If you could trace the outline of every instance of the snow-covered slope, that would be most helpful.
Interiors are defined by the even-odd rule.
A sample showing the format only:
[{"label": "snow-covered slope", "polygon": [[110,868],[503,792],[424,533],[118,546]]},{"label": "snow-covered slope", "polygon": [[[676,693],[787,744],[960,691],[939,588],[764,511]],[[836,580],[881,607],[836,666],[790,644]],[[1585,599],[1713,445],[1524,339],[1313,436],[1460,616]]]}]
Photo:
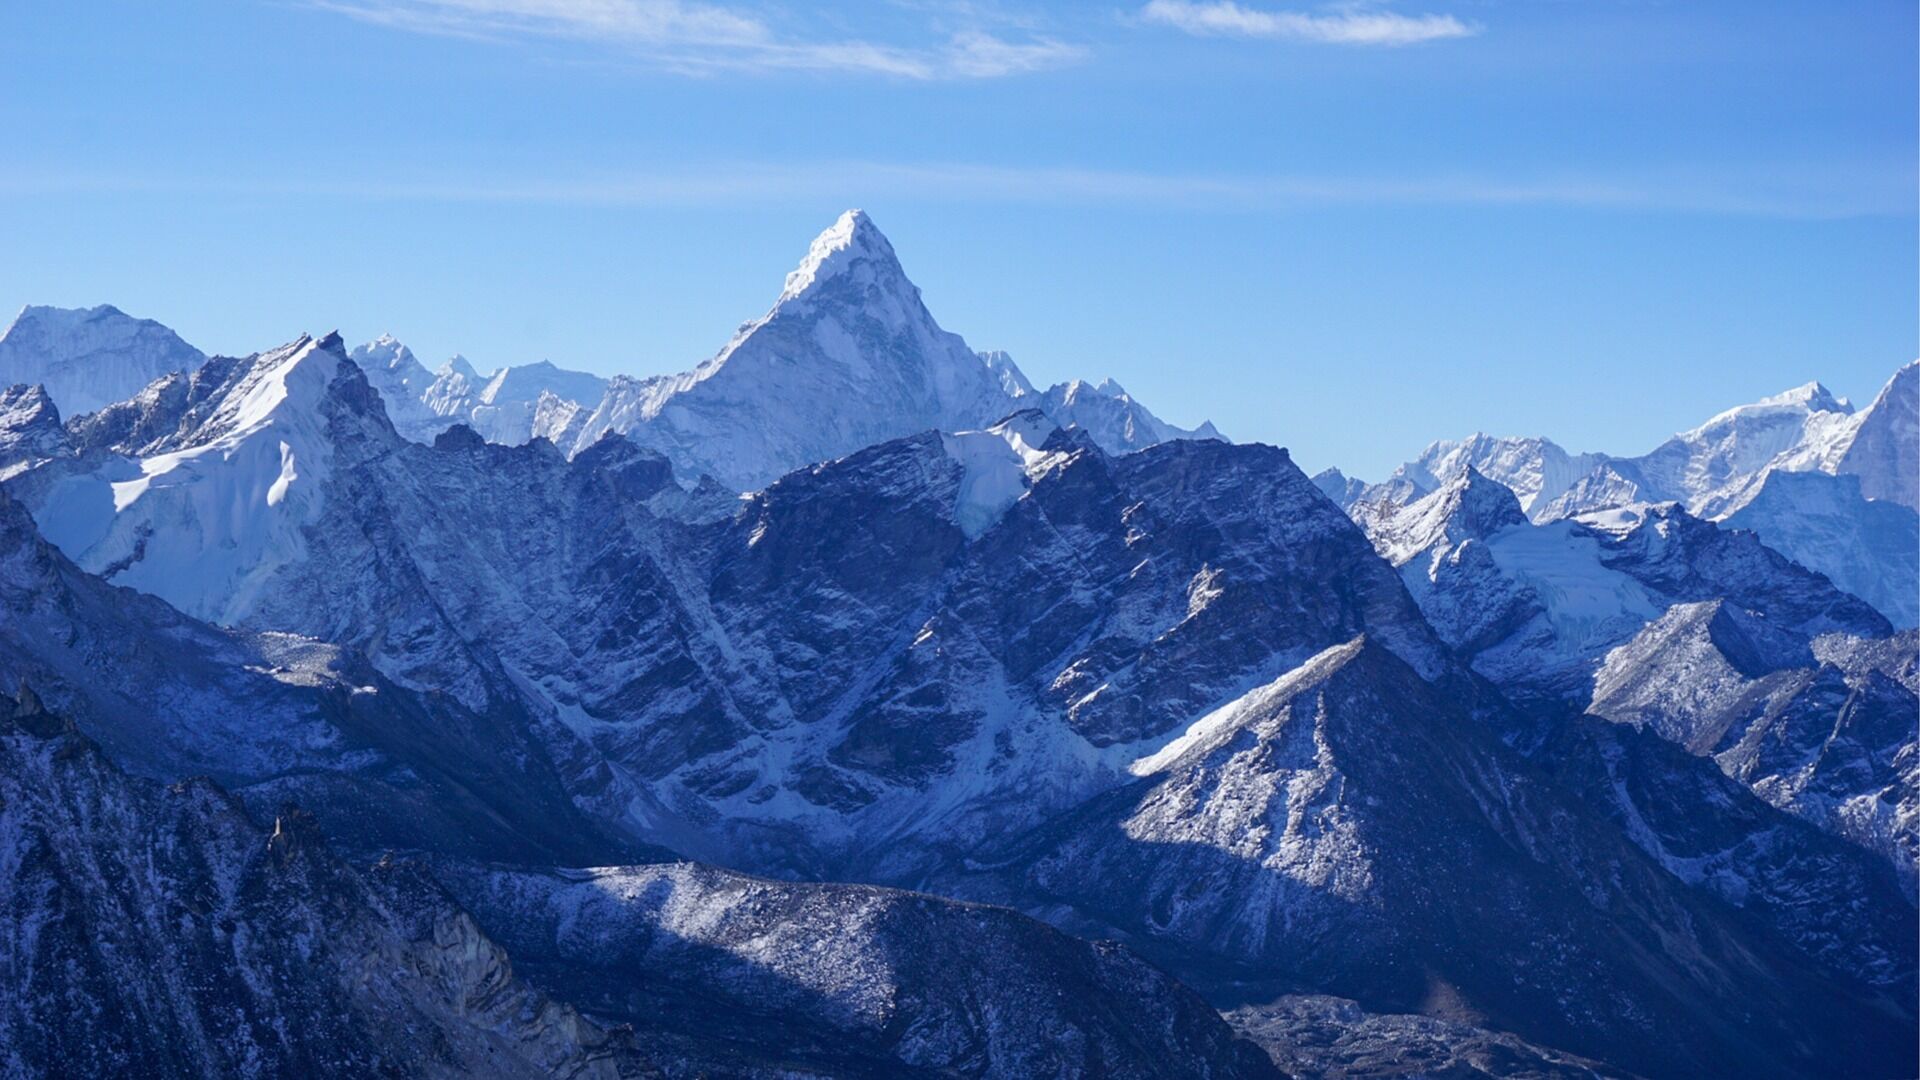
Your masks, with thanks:
[{"label": "snow-covered slope", "polygon": [[[1381,484],[1367,486],[1331,476],[1329,494],[1358,517],[1380,520],[1471,468],[1513,489],[1530,519],[1546,522],[1624,508],[1679,503],[1695,516],[1759,530],[1770,546],[1829,577],[1906,626],[1915,620],[1914,555],[1902,535],[1917,528],[1915,462],[1920,454],[1920,360],[1902,367],[1868,409],[1858,412],[1816,382],[1725,412],[1635,458],[1594,454],[1570,455],[1547,439],[1474,436],[1460,443],[1438,442]],[[1838,474],[1859,477],[1839,484],[1812,478]],[[1745,511],[1765,494],[1765,505]]]},{"label": "snow-covered slope", "polygon": [[205,356],[158,322],[130,317],[108,304],[89,309],[67,309],[39,306],[25,306],[0,338],[0,387],[13,384],[44,385],[61,414],[72,418],[129,397],[167,372],[191,370],[205,361]]},{"label": "snow-covered slope", "polygon": [[1062,426],[1076,426],[1086,431],[1108,453],[1124,453],[1175,439],[1224,439],[1209,421],[1194,430],[1181,429],[1160,420],[1110,378],[1095,384],[1074,380],[1051,387],[1041,397],[1039,407],[1056,423]]},{"label": "snow-covered slope", "polygon": [[[1815,382],[1721,413],[1695,429],[1680,434],[1633,462],[1641,480],[1643,501],[1681,500],[1696,515],[1716,520],[1747,502],[1770,471],[1833,471],[1858,425],[1852,407]],[[1600,507],[1563,506],[1562,511],[1583,512]]]},{"label": "snow-covered slope", "polygon": [[[40,537],[25,509],[0,488],[0,690],[27,684],[131,771],[151,777],[211,776],[265,815],[291,798],[328,816],[332,833],[363,847],[427,848],[526,859],[627,859],[645,854],[643,848],[584,817],[566,798],[564,745],[539,716],[510,707],[471,711],[446,692],[414,693],[379,674],[364,658],[335,644],[283,634],[238,633],[195,622],[156,598],[111,585],[79,568]],[[541,734],[553,736],[563,758],[548,757]],[[486,791],[484,801],[463,793]]]},{"label": "snow-covered slope", "polygon": [[1362,501],[1349,508],[1382,555],[1398,567],[1411,594],[1441,636],[1470,659],[1474,669],[1516,695],[1586,701],[1592,673],[1605,654],[1676,603],[1730,597],[1807,635],[1840,631],[1875,637],[1891,632],[1891,625],[1867,604],[1760,543],[1751,533],[1727,529],[1670,506],[1611,511],[1537,525],[1525,519],[1512,492],[1469,467],[1436,491],[1404,507]]},{"label": "snow-covered slope", "polygon": [[613,430],[666,455],[689,475],[709,474],[738,490],[757,490],[796,466],[845,456],[854,450],[919,430],[978,430],[1015,410],[1001,379],[962,339],[939,328],[907,279],[888,241],[865,214],[851,210],[814,241],[806,257],[790,275],[771,311],[741,329],[719,354],[686,374],[642,380],[616,379],[579,434],[584,445]]},{"label": "snow-covered slope", "polygon": [[[1699,896],[1622,833],[1591,828],[1567,781],[1527,764],[1463,707],[1381,648],[1359,639],[1330,649],[1191,726],[1183,737],[1136,764],[1143,776],[1035,835],[1008,838],[996,863],[983,851],[975,864],[1027,904],[1066,907],[1088,933],[1123,933],[1151,956],[1210,957],[1212,978],[1242,1002],[1304,984],[1366,997],[1378,1008],[1420,1007],[1440,984],[1455,1008],[1537,1041],[1597,1056],[1651,1075],[1722,1071],[1783,1076],[1822,1066],[1794,1041],[1859,1012],[1857,1003],[1816,1019],[1805,1010],[1828,1007],[1778,993],[1776,979],[1807,961],[1769,947],[1718,900]],[[1889,884],[1860,871],[1864,857],[1849,865],[1847,884],[1876,894],[1887,917],[1875,924],[1825,910],[1826,927],[1868,944],[1888,986],[1907,976],[1902,936],[1914,924]],[[1892,1060],[1907,1052],[1891,1025],[1860,1043],[1863,1052]],[[1822,843],[1781,844],[1773,855],[1806,871]],[[1595,755],[1570,752],[1555,762],[1563,774],[1598,767]],[[1682,1020],[1695,1009],[1702,1016],[1739,1016],[1737,1031]],[[1658,1012],[1624,1005],[1671,994]],[[1753,876],[1754,892],[1778,898],[1777,886]],[[1690,960],[1709,956],[1727,982]],[[1675,822],[1658,817],[1646,829],[1659,836]],[[1702,830],[1721,823],[1710,812],[1691,822]],[[1770,920],[1756,895],[1750,915]]]},{"label": "snow-covered slope", "polygon": [[1890,381],[1860,417],[1857,428],[1840,459],[1837,470],[1840,474],[1860,476],[1862,494],[1870,499],[1891,501],[1920,511],[1920,359],[1906,364]]},{"label": "snow-covered slope", "polygon": [[395,428],[411,441],[428,442],[455,423],[467,424],[489,441],[515,446],[537,435],[552,437],[559,426],[543,412],[564,404],[574,410],[591,407],[605,392],[606,380],[596,375],[563,369],[545,361],[501,368],[489,376],[481,376],[461,357],[452,358],[437,374],[429,373],[405,345],[386,335],[356,348],[349,354],[381,396]]},{"label": "snow-covered slope", "polygon": [[[328,635],[365,647],[396,680],[446,690],[480,711],[499,695],[557,714],[615,770],[659,797],[627,819],[689,853],[782,872],[888,864],[885,880],[1012,819],[1031,821],[1121,772],[1112,746],[1149,738],[1330,636],[1369,627],[1425,670],[1438,670],[1442,652],[1393,577],[1349,522],[1275,449],[1179,441],[1118,458],[1028,412],[989,431],[896,440],[790,476],[716,514],[689,514],[668,463],[622,439],[604,440],[569,461],[544,442],[509,449],[450,433],[435,444],[369,458],[348,474],[326,520],[308,533],[310,558],[289,570],[251,625]],[[1318,592],[1328,575],[1349,582],[1337,596]],[[510,672],[517,688],[487,682],[488,670]]]},{"label": "snow-covered slope", "polygon": [[491,441],[511,445],[522,443],[537,434],[550,434],[535,428],[536,411],[542,399],[555,399],[585,407],[600,401],[607,388],[607,380],[592,374],[559,368],[547,360],[500,369],[485,381],[470,399],[461,400],[450,413]]},{"label": "snow-covered slope", "polygon": [[1864,496],[1861,475],[1777,471],[1768,475],[1752,498],[1722,522],[1726,527],[1753,530],[1766,545],[1825,575],[1839,587],[1869,602],[1900,627],[1920,626],[1920,513],[1891,499],[1870,499]]},{"label": "snow-covered slope", "polygon": [[714,1064],[712,1075],[884,1078],[1112,1077],[1116,1080],[1280,1080],[1262,1053],[1240,1041],[1199,996],[1117,944],[1082,942],[1011,911],[882,888],[771,881],[688,864],[545,871],[439,864],[440,879],[515,956],[531,978],[604,1017],[632,1024],[642,1045]]},{"label": "snow-covered slope", "polygon": [[307,337],[236,364],[193,423],[136,458],[112,455],[85,471],[73,470],[44,483],[30,501],[44,534],[82,565],[117,582],[163,597],[188,614],[218,622],[235,622],[251,609],[272,573],[303,555],[305,527],[318,520],[337,445],[333,422],[342,413],[330,388],[349,365],[337,334],[318,341]]},{"label": "snow-covered slope", "polygon": [[816,239],[768,314],[743,326],[719,354],[685,374],[646,378],[616,377],[584,416],[558,410],[534,430],[574,454],[612,431],[667,456],[685,478],[709,475],[735,490],[757,490],[792,469],[844,456],[863,447],[928,430],[981,430],[1020,409],[1038,407],[1060,426],[1082,426],[1109,453],[1123,453],[1174,438],[1219,438],[1209,424],[1193,433],[1165,424],[1113,384],[1066,383],[1040,395],[1004,352],[978,353],[935,323],[883,234],[865,213],[850,210]]}]

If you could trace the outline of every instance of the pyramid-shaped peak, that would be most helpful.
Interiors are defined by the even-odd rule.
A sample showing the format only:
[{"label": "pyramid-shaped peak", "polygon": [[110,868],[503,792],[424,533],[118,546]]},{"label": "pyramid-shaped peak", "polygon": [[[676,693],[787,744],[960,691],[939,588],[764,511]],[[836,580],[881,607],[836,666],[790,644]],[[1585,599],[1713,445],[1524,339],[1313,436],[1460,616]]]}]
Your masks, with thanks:
[{"label": "pyramid-shaped peak", "polygon": [[1850,411],[1849,403],[1835,397],[1828,388],[1818,381],[1812,381],[1760,401],[1758,405],[1780,405],[1795,404],[1804,405],[1812,411]]},{"label": "pyramid-shaped peak", "polygon": [[821,284],[863,263],[872,264],[880,274],[906,282],[891,244],[866,213],[858,209],[850,209],[842,214],[834,224],[814,239],[805,258],[787,277],[782,295],[782,301],[800,296]]},{"label": "pyramid-shaped peak", "polygon": [[1514,491],[1506,485],[1488,477],[1470,464],[1449,482],[1440,497],[1449,504],[1449,516],[1472,524],[1477,532],[1482,534],[1510,525],[1527,521]]}]

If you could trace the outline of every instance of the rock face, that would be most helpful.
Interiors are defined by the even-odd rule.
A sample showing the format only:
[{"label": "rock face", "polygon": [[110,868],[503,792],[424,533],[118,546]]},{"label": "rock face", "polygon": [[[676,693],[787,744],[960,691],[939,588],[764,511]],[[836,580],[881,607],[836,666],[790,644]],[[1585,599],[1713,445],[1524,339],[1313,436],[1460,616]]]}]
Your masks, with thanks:
[{"label": "rock face", "polygon": [[439,871],[454,892],[499,934],[532,980],[569,994],[590,1012],[632,1024],[642,1042],[682,1073],[686,1064],[715,1063],[728,1075],[867,1077],[1279,1077],[1262,1052],[1241,1041],[1196,994],[1115,944],[1081,942],[1010,911],[872,887],[774,882],[687,864],[576,871],[514,871],[455,865]]},{"label": "rock face", "polygon": [[1442,1076],[1473,1080],[1524,1077],[1540,1080],[1609,1080],[1626,1075],[1603,1063],[1533,1045],[1513,1035],[1423,1015],[1369,1013],[1350,1000],[1320,995],[1291,995],[1262,1006],[1244,1006],[1227,1014],[1229,1021],[1248,1038],[1267,1049],[1277,1064],[1292,1075],[1351,1080],[1395,1080],[1410,1076]]},{"label": "rock face", "polygon": [[28,697],[0,702],[0,974],[0,1041],[9,1073],[27,1075],[213,1076],[368,1075],[614,1078],[652,1074],[633,1045],[519,982],[500,949],[431,882],[402,868],[351,869],[333,856],[308,818],[291,809],[264,832],[216,785],[190,780],[167,787],[125,776],[79,735]]},{"label": "rock face", "polygon": [[1920,712],[1914,670],[1920,663],[1920,638],[1911,631],[1878,642],[1836,635],[1812,639],[1777,627],[1725,600],[1677,606],[1610,654],[1597,675],[1590,712],[1615,722],[1648,728],[1693,753],[1709,757],[1767,801],[1884,857],[1911,894],[1920,850],[1920,761],[1915,752],[1913,720]]},{"label": "rock face", "polygon": [[1426,671],[1439,671],[1443,650],[1360,534],[1278,450],[1181,440],[1117,458],[1032,411],[986,432],[899,439],[788,477],[747,500],[679,486],[667,461],[619,438],[567,459],[545,441],[511,449],[451,430],[427,448],[399,438],[366,380],[333,342],[302,339],[104,412],[96,450],[15,481],[48,536],[92,571],[153,593],[202,619],[336,642],[361,653],[399,685],[437,688],[472,715],[523,716],[575,796],[681,850],[765,869],[820,871],[823,858],[848,871],[878,859],[908,861],[1051,811],[1114,779],[1129,749],[1332,642],[1368,630]]},{"label": "rock face", "polygon": [[133,318],[106,304],[90,309],[65,309],[37,306],[26,306],[0,338],[0,387],[14,384],[43,385],[61,414],[71,417],[96,411],[106,405],[129,398],[156,379],[171,372],[190,371],[204,362],[205,356],[156,321]]},{"label": "rock face", "polygon": [[[155,505],[198,506],[203,492],[233,490],[268,523],[281,504],[222,480],[256,441],[292,458],[280,499],[310,508],[279,557],[247,566],[245,594],[205,589],[189,575],[148,576],[144,586],[240,629],[224,632],[132,603],[17,527],[23,618],[10,661],[100,717],[106,694],[137,699],[138,667],[121,675],[102,659],[112,648],[143,655],[214,718],[252,715],[235,700],[293,698],[264,722],[207,727],[275,764],[231,768],[249,804],[294,789],[358,843],[384,843],[418,820],[412,846],[471,859],[509,848],[523,864],[626,863],[643,843],[784,877],[859,879],[1011,904],[1072,931],[1120,936],[1224,1004],[1331,992],[1387,1014],[1426,1012],[1647,1072],[1817,1070],[1836,1030],[1863,1032],[1850,1051],[1889,1061],[1911,1021],[1912,911],[1883,863],[1770,805],[1707,761],[1652,735],[1577,717],[1605,654],[1676,603],[1725,598],[1799,635],[1885,636],[1885,619],[1753,539],[1668,509],[1534,526],[1509,491],[1476,473],[1362,531],[1279,449],[1179,440],[1116,457],[1032,409],[985,430],[898,438],[791,474],[751,496],[681,485],[665,456],[610,437],[569,458],[547,441],[504,447],[456,425],[426,447],[399,437],[362,370],[326,338],[208,367],[102,416],[88,447],[9,482],[58,540],[85,484],[113,485],[114,461],[196,463]],[[936,1060],[857,1024],[801,1044],[846,1050],[870,1069]],[[197,737],[146,706],[160,749]],[[213,694],[194,672],[259,669]],[[243,407],[266,384],[290,387],[262,410]],[[1534,694],[1518,712],[1487,679]],[[991,1045],[991,1027],[973,1026],[954,1045]],[[739,1059],[757,1068],[779,1065],[762,1044]],[[118,645],[172,637],[201,650]],[[117,581],[141,565],[94,564]]]},{"label": "rock face", "polygon": [[266,816],[289,798],[324,810],[335,835],[359,847],[421,848],[525,859],[624,859],[645,850],[582,817],[559,778],[562,768],[536,742],[543,720],[510,707],[474,712],[443,693],[416,693],[385,678],[362,659],[331,644],[287,635],[233,633],[195,622],[153,597],[114,587],[84,572],[39,537],[24,509],[0,489],[0,689],[26,683],[134,772],[155,778],[210,775]]},{"label": "rock face", "polygon": [[[1266,1076],[1271,1068],[1182,986],[1117,949],[1085,945],[1012,914],[879,890],[762,883],[697,867],[631,868],[588,874],[530,872],[498,878],[597,893],[617,882],[678,881],[686,901],[651,935],[639,927],[669,913],[640,907],[618,918],[592,955],[554,953],[561,938],[528,952],[557,994],[616,1017],[634,1007],[586,997],[610,959],[729,917],[756,935],[780,934],[790,976],[797,961],[822,995],[889,956],[887,1001],[942,1001],[913,1040],[832,1007],[767,1009],[741,981],[755,958],[717,970],[699,949],[657,951],[643,986],[663,1011],[640,1016],[646,1054],[520,987],[502,954],[418,867],[391,863],[357,876],[329,856],[309,817],[285,814],[271,836],[253,828],[239,802],[200,780],[164,793],[158,783],[120,775],[67,720],[42,711],[37,698],[0,740],[9,788],[0,791],[1,836],[25,836],[26,865],[78,850],[66,840],[100,816],[96,787],[112,787],[113,821],[137,836],[78,881],[69,867],[56,874],[104,926],[83,932],[111,944],[119,933],[145,935],[147,953],[192,970],[163,969],[130,991],[193,1014],[165,1022],[226,1047],[201,1014],[214,1013],[254,1034],[306,1021],[294,1008],[327,1012],[309,1040],[249,1051],[245,1040],[219,1053],[251,1054],[238,1066],[201,1045],[147,1065],[152,1075],[344,1074],[391,1069],[405,1075],[653,1075],[654,1066],[676,1075],[797,1075],[800,1045],[823,1047],[814,1075],[900,1075],[924,1057],[942,1062],[943,1074],[1018,1078],[1048,1060],[1059,1074]],[[578,857],[622,852],[563,803],[526,802],[532,771],[501,750],[525,736],[385,681],[317,642],[234,638],[183,619],[160,603],[87,577],[35,539],[20,510],[8,502],[2,595],[13,605],[0,638],[0,664],[9,679],[34,677],[147,772],[170,777],[208,766],[249,784],[246,801],[270,814],[289,795],[323,804],[332,831],[361,849],[394,842],[460,856]],[[202,911],[216,942],[325,941],[345,957],[247,955],[237,960],[197,939],[176,943],[162,898],[112,893],[151,881],[129,869],[160,848],[237,896]],[[90,1061],[114,1073],[137,1031],[49,1029],[6,1040],[25,1061]],[[690,1004],[732,994],[742,1017],[775,1024],[747,1051],[710,1027],[711,1014]],[[1052,1027],[979,1020],[970,1002],[1004,993],[1004,1015],[1032,1018],[1039,1004],[1063,1009]],[[420,1010],[445,1008],[483,1030],[426,1037]],[[522,942],[529,924],[495,904],[484,922]],[[216,884],[166,879],[151,885],[163,895],[209,896]],[[180,852],[183,829],[227,844],[213,855]],[[981,966],[971,983],[949,978],[962,957]],[[45,815],[66,815],[51,840],[34,833]],[[451,861],[441,872],[466,892],[474,880]],[[0,882],[0,895],[38,895],[31,882]],[[199,986],[211,999],[170,997],[175,984]],[[449,1005],[411,1000],[430,991],[461,994]],[[103,845],[126,839],[94,827],[87,843]],[[364,904],[373,926],[336,917]],[[75,1039],[101,1044],[97,1059],[74,1052]],[[1027,999],[1000,980],[1024,972]],[[294,1004],[259,998],[257,984],[272,987]],[[79,760],[83,784],[54,767]],[[10,926],[36,926],[40,916],[16,912]],[[478,763],[462,737],[488,744]],[[131,669],[100,663],[110,655],[136,662]]]},{"label": "rock face", "polygon": [[19,384],[0,390],[0,482],[70,454],[74,452],[56,408],[43,386]]},{"label": "rock face", "polygon": [[[1859,873],[1881,925],[1846,929],[1895,963],[1871,984],[1841,978],[1828,992],[1852,1002],[1817,1017],[1785,986],[1811,975],[1820,959],[1758,933],[1720,900],[1688,889],[1620,832],[1597,826],[1565,787],[1520,759],[1462,707],[1380,647],[1356,639],[1196,723],[1184,736],[1134,766],[1140,780],[1090,802],[1061,822],[1007,844],[990,876],[1027,905],[1073,912],[1064,924],[1092,932],[1116,932],[1150,955],[1179,957],[1180,969],[1219,999],[1261,1000],[1306,988],[1360,999],[1383,1011],[1441,1010],[1656,1075],[1729,1070],[1750,1075],[1790,1075],[1833,1068],[1820,1051],[1806,1057],[1794,1044],[1876,1014],[1875,1000],[1914,969],[1901,937],[1915,925],[1889,880]],[[1905,1056],[1900,1021],[1888,1016],[1883,1029],[1856,1047],[1896,1069]]]},{"label": "rock face", "polygon": [[567,461],[550,448],[473,445],[401,449],[341,475],[326,527],[307,532],[308,559],[287,568],[249,625],[346,636],[400,682],[446,688],[475,710],[490,708],[484,672],[513,672],[520,697],[563,718],[623,776],[642,778],[656,800],[644,821],[679,849],[772,872],[866,874],[911,881],[910,866],[1019,822],[1031,822],[1114,780],[1141,745],[1327,644],[1369,629],[1424,670],[1438,672],[1443,654],[1395,579],[1358,533],[1277,450],[1183,441],[1116,459],[1070,433],[1019,439],[1029,464],[1001,432],[956,441],[930,435],[892,442],[786,478],[717,518],[681,515],[685,498],[662,460],[615,439]]}]

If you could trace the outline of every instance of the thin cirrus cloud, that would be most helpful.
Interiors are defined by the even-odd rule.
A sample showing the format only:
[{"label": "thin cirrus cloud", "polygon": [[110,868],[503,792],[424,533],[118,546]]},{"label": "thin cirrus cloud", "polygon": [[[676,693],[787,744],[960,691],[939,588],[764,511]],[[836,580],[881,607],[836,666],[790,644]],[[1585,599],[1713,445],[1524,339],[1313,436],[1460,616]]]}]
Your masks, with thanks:
[{"label": "thin cirrus cloud", "polygon": [[334,198],[455,204],[522,203],[577,206],[662,207],[766,205],[857,199],[1047,206],[1104,205],[1278,214],[1318,208],[1396,206],[1516,207],[1549,206],[1597,211],[1664,211],[1801,220],[1911,216],[1912,171],[1904,163],[1860,161],[1807,170],[1769,162],[1704,170],[1679,167],[1590,176],[1549,174],[1404,176],[1387,179],[1352,176],[1159,174],[1082,168],[1014,167],[961,163],[893,163],[873,161],[758,162],[736,161],[658,171],[570,172],[564,177],[508,177],[486,170],[318,178],[295,170],[166,176],[144,167],[104,175],[0,173],[0,194],[173,193]]},{"label": "thin cirrus cloud", "polygon": [[1473,36],[1478,29],[1453,16],[1441,14],[1409,15],[1350,4],[1323,12],[1271,11],[1248,7],[1229,0],[1151,0],[1138,12],[1141,20],[1170,26],[1196,36],[1230,36],[1358,46],[1400,46]]},{"label": "thin cirrus cloud", "polygon": [[369,23],[417,33],[485,40],[555,39],[598,43],[618,48],[667,71],[697,75],[729,70],[853,72],[920,80],[993,78],[1061,67],[1082,59],[1082,47],[1046,37],[1004,38],[980,29],[965,30],[930,44],[909,46],[853,39],[815,38],[780,32],[762,18],[725,5],[677,0],[309,0],[309,6]]}]

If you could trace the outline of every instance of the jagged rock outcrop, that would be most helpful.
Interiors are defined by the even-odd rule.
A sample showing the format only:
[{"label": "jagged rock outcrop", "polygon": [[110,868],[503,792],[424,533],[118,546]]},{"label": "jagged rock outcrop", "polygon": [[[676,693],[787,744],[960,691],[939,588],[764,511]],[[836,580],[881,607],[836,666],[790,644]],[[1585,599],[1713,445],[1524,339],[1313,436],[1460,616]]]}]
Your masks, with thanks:
[{"label": "jagged rock outcrop", "polygon": [[1920,660],[1920,638],[1913,630],[1879,642],[1835,635],[1814,639],[1777,626],[1725,600],[1677,606],[1610,654],[1596,677],[1590,712],[1615,722],[1646,728],[1696,754],[1712,757],[1724,771],[1769,802],[1882,856],[1911,893],[1920,849],[1920,753],[1915,752],[1914,719],[1920,712],[1912,671]]},{"label": "jagged rock outcrop", "polygon": [[0,389],[0,482],[74,452],[66,433],[57,408],[43,387],[20,384]]},{"label": "jagged rock outcrop", "polygon": [[1226,1014],[1238,1031],[1269,1050],[1277,1064],[1293,1075],[1345,1080],[1395,1080],[1411,1076],[1441,1076],[1465,1080],[1613,1080],[1630,1075],[1600,1062],[1533,1045],[1513,1035],[1425,1015],[1369,1013],[1350,1000],[1320,995],[1291,995],[1263,1005],[1241,1007]]},{"label": "jagged rock outcrop", "polygon": [[504,953],[436,885],[403,867],[350,868],[331,853],[309,818],[290,808],[265,832],[209,780],[189,780],[167,786],[126,776],[74,729],[57,727],[25,691],[18,702],[0,698],[0,1057],[9,1074],[166,1077],[364,1075],[612,1078],[657,1075],[627,1034],[608,1030],[521,983]]}]

